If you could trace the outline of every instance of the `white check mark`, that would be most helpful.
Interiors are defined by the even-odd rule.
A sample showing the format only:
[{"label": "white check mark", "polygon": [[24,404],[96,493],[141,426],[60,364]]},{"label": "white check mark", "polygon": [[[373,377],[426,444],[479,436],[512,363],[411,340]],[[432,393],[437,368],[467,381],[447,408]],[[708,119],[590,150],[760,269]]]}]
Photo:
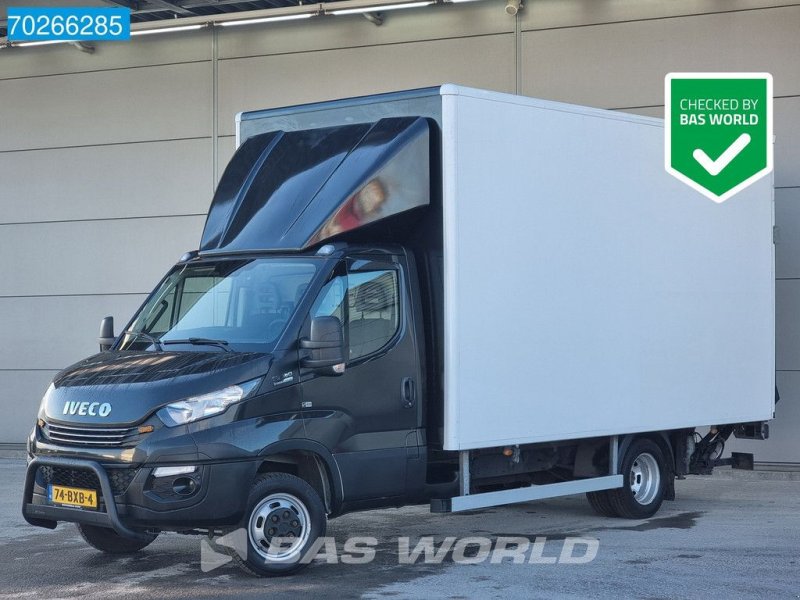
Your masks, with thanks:
[{"label": "white check mark", "polygon": [[718,175],[733,159],[737,157],[750,142],[751,138],[749,134],[743,133],[715,160],[711,160],[709,156],[701,149],[694,149],[693,156],[696,161],[709,173],[713,176]]}]

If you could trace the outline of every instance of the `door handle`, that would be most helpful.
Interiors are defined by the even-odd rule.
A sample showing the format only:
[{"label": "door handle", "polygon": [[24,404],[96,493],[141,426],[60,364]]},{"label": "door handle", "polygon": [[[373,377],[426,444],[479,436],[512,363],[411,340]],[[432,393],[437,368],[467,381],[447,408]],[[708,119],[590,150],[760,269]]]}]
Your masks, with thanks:
[{"label": "door handle", "polygon": [[405,377],[402,381],[401,386],[401,399],[403,408],[412,408],[416,402],[416,387],[413,378],[409,377]]}]

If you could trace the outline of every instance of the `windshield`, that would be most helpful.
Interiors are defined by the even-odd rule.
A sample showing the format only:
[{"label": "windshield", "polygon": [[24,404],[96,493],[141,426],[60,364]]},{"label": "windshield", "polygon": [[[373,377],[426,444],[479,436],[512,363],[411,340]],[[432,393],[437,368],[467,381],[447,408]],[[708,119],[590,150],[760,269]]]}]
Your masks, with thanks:
[{"label": "windshield", "polygon": [[287,258],[264,258],[260,259],[225,260],[212,263],[197,263],[178,268],[167,277],[138,313],[129,330],[125,332],[120,346],[121,350],[165,349],[182,350],[195,347],[207,351],[270,351],[288,323],[317,269],[314,260]]}]

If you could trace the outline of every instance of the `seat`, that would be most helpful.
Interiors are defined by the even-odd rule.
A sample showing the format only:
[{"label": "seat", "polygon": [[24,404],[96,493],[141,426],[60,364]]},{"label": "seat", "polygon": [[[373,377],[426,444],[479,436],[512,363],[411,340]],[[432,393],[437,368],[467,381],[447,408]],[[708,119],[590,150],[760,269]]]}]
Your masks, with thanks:
[{"label": "seat", "polygon": [[286,321],[281,311],[280,293],[278,288],[274,283],[266,282],[259,287],[256,297],[256,305],[254,310],[245,316],[242,323],[242,327],[247,331],[250,336],[270,341],[273,336],[270,328],[276,321]]},{"label": "seat", "polygon": [[350,316],[349,333],[350,358],[357,358],[374,352],[382,348],[394,335],[396,328],[395,321],[396,301],[392,276],[389,272],[375,279],[358,286]]}]

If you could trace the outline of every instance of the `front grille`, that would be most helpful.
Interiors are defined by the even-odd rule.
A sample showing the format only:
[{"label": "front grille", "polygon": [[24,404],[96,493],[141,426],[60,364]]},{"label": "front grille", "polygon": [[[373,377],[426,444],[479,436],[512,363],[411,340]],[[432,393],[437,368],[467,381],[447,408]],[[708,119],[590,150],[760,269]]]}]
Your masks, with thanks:
[{"label": "front grille", "polygon": [[46,423],[41,429],[43,435],[47,440],[61,444],[81,446],[106,447],[122,447],[135,445],[138,439],[138,428],[121,428],[56,425],[51,423]]},{"label": "front grille", "polygon": [[[37,481],[43,487],[52,484],[100,491],[100,483],[98,478],[92,470],[47,466],[42,466],[38,468]],[[120,495],[125,492],[138,472],[138,469],[122,468],[107,468],[106,471],[109,477],[113,495]]]},{"label": "front grille", "polygon": [[42,477],[42,484],[47,485],[51,484],[96,490],[100,491],[100,484],[98,478],[94,472],[89,470],[64,468],[60,467],[43,466],[38,469]]},{"label": "front grille", "polygon": [[110,480],[113,493],[117,495],[123,494],[127,489],[138,472],[138,469],[121,469],[116,468],[112,469],[106,469]]}]

